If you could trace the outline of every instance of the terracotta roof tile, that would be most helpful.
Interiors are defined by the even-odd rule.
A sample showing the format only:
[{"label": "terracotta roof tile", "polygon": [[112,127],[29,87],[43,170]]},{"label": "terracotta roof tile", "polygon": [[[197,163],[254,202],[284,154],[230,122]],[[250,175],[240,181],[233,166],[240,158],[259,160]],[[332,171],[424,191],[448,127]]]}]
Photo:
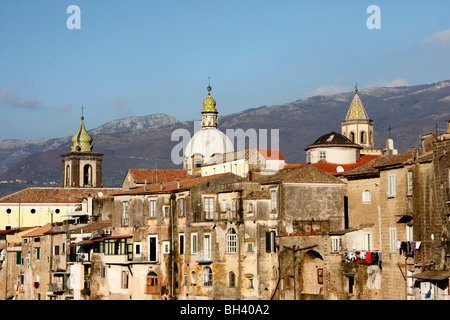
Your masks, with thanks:
[{"label": "terracotta roof tile", "polygon": [[236,176],[231,173],[221,173],[221,174],[199,177],[190,177],[189,179],[179,180],[179,187],[178,185],[178,181],[171,181],[163,183],[161,189],[161,183],[155,183],[140,187],[127,191],[116,192],[114,195],[125,195],[144,194],[148,194],[160,192],[168,192],[180,189],[188,189],[192,187],[201,183],[215,179],[222,176],[231,175]]},{"label": "terracotta roof tile", "polygon": [[118,188],[37,188],[28,188],[0,198],[0,203],[80,203],[83,198],[92,197],[98,197],[99,192],[103,192],[103,196],[107,196],[122,189]]},{"label": "terracotta roof tile", "polygon": [[47,223],[46,225],[39,227],[30,232],[23,235],[22,234],[22,238],[29,237],[33,237],[42,236],[50,232],[51,230],[51,223]]},{"label": "terracotta roof tile", "polygon": [[146,182],[150,184],[160,182],[167,182],[171,181],[184,179],[188,179],[193,178],[185,170],[159,169],[129,169],[129,171],[133,176],[136,183],[141,184]]}]

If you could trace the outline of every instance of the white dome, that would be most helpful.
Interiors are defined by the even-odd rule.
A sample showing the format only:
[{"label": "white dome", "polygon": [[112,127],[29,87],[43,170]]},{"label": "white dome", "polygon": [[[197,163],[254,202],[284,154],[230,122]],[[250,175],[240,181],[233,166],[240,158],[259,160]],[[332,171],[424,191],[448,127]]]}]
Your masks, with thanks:
[{"label": "white dome", "polygon": [[222,132],[216,128],[210,127],[202,128],[202,129],[195,133],[188,143],[185,150],[185,157],[190,159],[194,154],[200,154],[204,156],[203,162],[205,163],[209,161],[213,155],[218,153],[222,154],[234,151],[234,146],[230,139]]}]

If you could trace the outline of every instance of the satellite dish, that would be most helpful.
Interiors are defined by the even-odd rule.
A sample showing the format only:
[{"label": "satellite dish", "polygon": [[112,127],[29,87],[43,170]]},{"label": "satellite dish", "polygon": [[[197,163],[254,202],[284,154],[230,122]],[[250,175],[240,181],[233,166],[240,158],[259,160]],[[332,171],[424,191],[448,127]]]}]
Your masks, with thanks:
[{"label": "satellite dish", "polygon": [[103,197],[103,193],[102,192],[98,192],[98,195],[101,199]]},{"label": "satellite dish", "polygon": [[336,168],[336,170],[338,173],[343,172],[344,172],[344,171],[343,167],[339,166]]},{"label": "satellite dish", "polygon": [[99,236],[103,236],[104,234],[104,230],[102,229],[98,229],[97,232],[99,235]]}]

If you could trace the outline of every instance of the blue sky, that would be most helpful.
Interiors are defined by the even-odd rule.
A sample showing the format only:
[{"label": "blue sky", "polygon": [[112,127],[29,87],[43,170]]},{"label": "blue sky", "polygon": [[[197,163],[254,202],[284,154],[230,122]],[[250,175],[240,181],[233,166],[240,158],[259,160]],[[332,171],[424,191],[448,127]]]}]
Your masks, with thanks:
[{"label": "blue sky", "polygon": [[[256,107],[290,102],[320,94],[351,91],[357,81],[360,88],[375,86],[415,85],[450,79],[450,1],[392,1],[364,0],[320,1],[280,0],[162,1],[140,0],[121,1],[89,0],[1,0],[0,5],[0,109],[2,121],[0,139],[35,139],[71,136],[77,131],[82,104],[88,130],[115,119],[166,112],[180,120],[199,120],[209,76],[220,116]],[[81,30],[68,29],[66,22],[71,15],[65,11],[71,4],[80,7]],[[367,29],[366,21],[372,15],[366,11],[370,5],[379,5],[381,16],[381,29]]]}]

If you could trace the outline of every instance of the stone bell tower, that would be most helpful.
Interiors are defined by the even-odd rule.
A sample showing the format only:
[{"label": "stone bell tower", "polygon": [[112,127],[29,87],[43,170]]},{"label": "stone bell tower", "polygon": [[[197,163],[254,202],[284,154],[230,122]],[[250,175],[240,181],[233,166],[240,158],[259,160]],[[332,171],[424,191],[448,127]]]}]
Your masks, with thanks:
[{"label": "stone bell tower", "polygon": [[72,139],[72,143],[71,152],[66,154],[61,155],[62,159],[62,187],[72,187],[77,188],[84,187],[97,188],[102,187],[102,153],[93,152],[92,140],[93,140],[85,128],[84,122],[84,118],[82,115],[79,129]]}]

